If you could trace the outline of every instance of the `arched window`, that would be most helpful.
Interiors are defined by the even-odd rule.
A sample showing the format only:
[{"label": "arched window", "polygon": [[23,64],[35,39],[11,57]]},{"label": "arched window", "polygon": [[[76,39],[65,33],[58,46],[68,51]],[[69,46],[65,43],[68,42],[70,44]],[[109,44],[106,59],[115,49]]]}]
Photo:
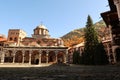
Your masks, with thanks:
[{"label": "arched window", "polygon": [[113,47],[112,46],[109,42],[109,48]]},{"label": "arched window", "polygon": [[11,42],[13,40],[11,36],[9,39]]},{"label": "arched window", "polygon": [[38,40],[37,43],[40,44],[42,42]]},{"label": "arched window", "polygon": [[17,41],[17,37],[16,38],[15,36],[14,41]]}]

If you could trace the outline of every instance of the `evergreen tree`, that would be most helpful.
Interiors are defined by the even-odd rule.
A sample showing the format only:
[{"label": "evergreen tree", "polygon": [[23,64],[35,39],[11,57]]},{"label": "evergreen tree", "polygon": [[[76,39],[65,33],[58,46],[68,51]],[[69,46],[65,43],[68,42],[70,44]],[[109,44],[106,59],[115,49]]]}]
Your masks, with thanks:
[{"label": "evergreen tree", "polygon": [[[103,58],[104,55],[101,54],[106,54],[104,51],[104,47],[101,46],[98,40],[97,32],[95,30],[93,24],[93,22],[90,16],[88,15],[86,26],[85,33],[85,46],[83,55],[82,60],[83,60],[83,64],[91,65],[94,64],[103,64],[103,61],[101,60],[105,59],[105,57]],[[101,50],[103,51],[100,51]]]},{"label": "evergreen tree", "polygon": [[73,54],[73,64],[79,64],[80,62],[80,55],[78,54],[81,54],[77,51],[74,51]]},{"label": "evergreen tree", "polygon": [[97,35],[93,26],[93,22],[90,16],[88,15],[86,26],[85,31],[85,45],[83,57],[83,63],[86,64],[94,64],[94,58],[95,48],[98,43],[98,39]]},{"label": "evergreen tree", "polygon": [[108,57],[105,50],[103,45],[101,41],[96,47],[96,51],[97,51],[94,58],[94,64],[100,65],[104,64],[108,64],[109,63],[108,58]]}]

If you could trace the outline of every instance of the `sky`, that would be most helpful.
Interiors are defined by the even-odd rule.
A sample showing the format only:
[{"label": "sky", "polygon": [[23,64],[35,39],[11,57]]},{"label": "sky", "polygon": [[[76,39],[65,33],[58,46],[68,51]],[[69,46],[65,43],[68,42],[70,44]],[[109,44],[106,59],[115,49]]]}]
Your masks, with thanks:
[{"label": "sky", "polygon": [[100,13],[105,12],[109,10],[108,1],[109,0],[0,0],[0,34],[5,34],[7,38],[9,28],[10,29],[20,29],[24,30],[27,34],[27,36],[31,37],[31,34],[33,34],[33,29],[37,28],[35,27],[42,23],[45,27],[46,26],[49,31],[49,34],[54,38],[58,38],[62,36],[75,29],[85,27],[87,19],[87,17],[89,14],[92,18],[94,23],[97,22],[102,19],[100,15]]}]

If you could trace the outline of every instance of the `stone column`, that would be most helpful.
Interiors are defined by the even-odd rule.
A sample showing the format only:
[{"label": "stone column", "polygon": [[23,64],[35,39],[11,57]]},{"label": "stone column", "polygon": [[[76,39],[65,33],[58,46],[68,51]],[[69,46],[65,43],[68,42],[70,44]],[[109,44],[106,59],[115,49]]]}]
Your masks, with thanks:
[{"label": "stone column", "polygon": [[107,45],[106,43],[106,48],[107,52],[106,55],[107,53],[109,64],[111,61],[110,56],[111,52],[110,54],[109,42]]},{"label": "stone column", "polygon": [[48,33],[46,31],[48,30],[45,30],[45,35]]},{"label": "stone column", "polygon": [[39,52],[39,66],[41,63],[41,49]]},{"label": "stone column", "polygon": [[64,56],[64,63],[67,63],[68,61],[68,50],[66,49]]},{"label": "stone column", "polygon": [[1,64],[2,52],[2,51],[0,51],[0,62]]},{"label": "stone column", "polygon": [[30,49],[29,56],[29,63],[31,66],[31,57],[32,51]]},{"label": "stone column", "polygon": [[43,29],[41,29],[41,35],[43,35]]},{"label": "stone column", "polygon": [[15,63],[15,50],[13,53],[13,63]]},{"label": "stone column", "polygon": [[1,57],[1,64],[3,64],[4,63],[5,51],[3,51]]},{"label": "stone column", "polygon": [[114,63],[118,62],[116,60],[116,54],[114,50],[113,53],[113,57]]},{"label": "stone column", "polygon": [[109,52],[109,44],[106,44],[107,55],[111,54]]},{"label": "stone column", "polygon": [[66,61],[67,59],[66,58],[66,54],[64,52],[64,63],[68,62]]},{"label": "stone column", "polygon": [[118,62],[116,60],[116,52],[115,51],[118,46],[112,46],[112,51],[113,49],[112,53],[113,52],[114,63]]},{"label": "stone column", "polygon": [[39,31],[39,34],[41,34],[41,28]]},{"label": "stone column", "polygon": [[24,63],[25,56],[24,58],[25,54],[25,51],[23,49],[22,54],[23,58],[22,59],[22,63]]},{"label": "stone column", "polygon": [[58,58],[57,57],[58,51],[55,51],[56,59],[56,61],[54,62],[58,63]]},{"label": "stone column", "polygon": [[15,63],[15,57],[17,50],[14,49],[13,52],[13,63]]},{"label": "stone column", "polygon": [[43,35],[45,35],[45,30],[43,30]]},{"label": "stone column", "polygon": [[113,44],[114,44],[112,32],[112,27],[113,26],[109,25],[108,24],[109,28],[110,35],[109,35],[111,40],[112,48],[111,46],[112,50],[112,53],[113,59],[110,59],[113,61],[110,61],[116,63],[115,55],[114,51],[114,47]]},{"label": "stone column", "polygon": [[48,63],[48,52],[47,50],[46,57],[46,63]]}]

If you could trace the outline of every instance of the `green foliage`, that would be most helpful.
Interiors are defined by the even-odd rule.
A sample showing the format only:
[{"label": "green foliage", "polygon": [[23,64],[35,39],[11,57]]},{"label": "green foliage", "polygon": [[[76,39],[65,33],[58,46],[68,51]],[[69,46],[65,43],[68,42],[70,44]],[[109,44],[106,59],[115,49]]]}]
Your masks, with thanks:
[{"label": "green foliage", "polygon": [[80,53],[78,51],[74,51],[73,56],[73,64],[79,64],[80,62]]},{"label": "green foliage", "polygon": [[88,16],[86,25],[87,29],[88,27],[92,27],[93,26],[93,22],[89,14]]},{"label": "green foliage", "polygon": [[99,64],[103,64],[107,63],[107,57],[105,56],[106,54],[105,50],[104,49],[104,48],[100,42],[99,44],[97,33],[94,28],[91,17],[89,16],[88,16],[86,25],[85,34],[85,44],[83,56],[83,64],[91,65],[95,64],[95,65]]},{"label": "green foliage", "polygon": [[109,63],[108,58],[108,57],[104,48],[103,44],[100,42],[96,47],[95,51],[96,51],[94,55],[94,64],[97,65],[108,64]]},{"label": "green foliage", "polygon": [[98,40],[97,35],[94,29],[92,20],[90,16],[88,16],[86,25],[85,34],[85,44],[83,58],[83,63],[86,64],[93,64],[94,63],[93,59],[94,55],[93,56],[95,49],[96,45],[98,44]]}]

